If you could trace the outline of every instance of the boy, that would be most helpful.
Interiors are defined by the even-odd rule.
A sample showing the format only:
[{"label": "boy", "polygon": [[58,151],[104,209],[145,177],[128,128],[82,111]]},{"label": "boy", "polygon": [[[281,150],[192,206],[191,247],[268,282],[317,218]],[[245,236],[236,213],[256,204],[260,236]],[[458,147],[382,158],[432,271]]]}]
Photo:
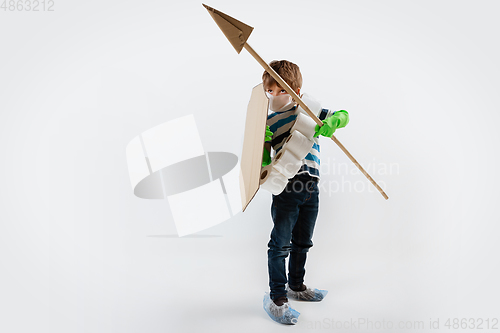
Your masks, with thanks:
[{"label": "boy", "polygon": [[[342,110],[334,112],[323,108],[317,116],[323,121],[324,125],[320,127],[316,124],[316,133],[313,138],[315,142],[307,156],[301,161],[302,165],[296,176],[290,179],[284,191],[278,195],[273,195],[271,213],[274,225],[268,245],[268,266],[270,293],[264,297],[264,308],[273,320],[286,324],[296,324],[299,313],[289,306],[287,297],[307,301],[321,301],[328,291],[308,288],[304,283],[306,255],[309,249],[313,246],[312,237],[319,206],[319,144],[318,135],[331,137],[337,128],[345,127],[350,119],[346,110]],[[264,88],[269,99],[269,107],[271,111],[267,119],[266,137],[264,146],[263,167],[271,162],[270,154],[272,146],[276,153],[280,150],[290,131],[298,112],[296,103],[292,97],[265,71],[262,77]],[[273,61],[269,64],[299,96],[302,83],[302,78],[298,65],[282,59],[281,61]],[[288,280],[286,276],[285,259],[290,253],[288,272]]]}]

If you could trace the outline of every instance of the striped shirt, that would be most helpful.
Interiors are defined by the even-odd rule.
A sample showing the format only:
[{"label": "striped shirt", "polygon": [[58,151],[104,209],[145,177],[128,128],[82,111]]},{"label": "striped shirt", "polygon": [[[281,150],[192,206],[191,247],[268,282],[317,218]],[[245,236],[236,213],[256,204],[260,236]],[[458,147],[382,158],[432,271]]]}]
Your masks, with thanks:
[{"label": "striped shirt", "polygon": [[[270,143],[276,154],[280,151],[285,140],[290,134],[290,130],[293,125],[299,111],[295,105],[290,110],[279,112],[275,112],[270,110],[267,119],[267,124],[273,133],[272,140]],[[308,154],[306,156],[302,161],[302,165],[297,174],[302,174],[306,173],[311,176],[319,178],[320,158],[320,154],[319,137],[314,138],[313,136],[314,143]],[[334,114],[335,112],[328,109],[322,109],[317,116],[320,120],[324,120]]]}]

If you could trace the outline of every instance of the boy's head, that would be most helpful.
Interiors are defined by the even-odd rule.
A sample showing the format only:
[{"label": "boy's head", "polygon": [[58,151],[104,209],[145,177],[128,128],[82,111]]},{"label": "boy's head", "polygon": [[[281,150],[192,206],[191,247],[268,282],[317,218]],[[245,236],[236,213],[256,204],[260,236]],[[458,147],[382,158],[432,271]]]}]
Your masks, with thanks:
[{"label": "boy's head", "polygon": [[[299,67],[295,64],[289,61],[285,60],[274,60],[269,64],[272,69],[276,72],[298,95],[302,85],[302,76]],[[264,89],[267,93],[270,88],[277,88],[280,90],[282,89],[267,71],[264,71],[262,78],[263,82]]]}]

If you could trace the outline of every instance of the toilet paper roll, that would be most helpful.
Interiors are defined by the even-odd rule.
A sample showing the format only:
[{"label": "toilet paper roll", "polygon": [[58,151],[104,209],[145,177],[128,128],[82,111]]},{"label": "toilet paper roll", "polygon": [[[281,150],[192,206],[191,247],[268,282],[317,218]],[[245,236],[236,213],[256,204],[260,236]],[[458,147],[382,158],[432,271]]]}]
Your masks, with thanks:
[{"label": "toilet paper roll", "polygon": [[272,164],[270,164],[262,168],[261,169],[260,177],[259,182],[260,186],[261,185],[267,181],[268,177],[269,177],[272,170]]},{"label": "toilet paper roll", "polygon": [[291,152],[283,148],[276,156],[272,164],[274,168],[288,179],[293,178],[299,170],[302,164],[300,159]]},{"label": "toilet paper roll", "polygon": [[[314,114],[318,115],[321,110],[322,110],[321,103],[307,93],[304,93],[301,97],[302,100],[309,108]],[[307,113],[299,104],[298,108],[302,113],[307,114]]]},{"label": "toilet paper roll", "polygon": [[291,132],[297,130],[309,139],[313,139],[312,138],[315,133],[316,122],[313,119],[306,115],[302,113],[298,113],[294,124],[291,129]]},{"label": "toilet paper roll", "polygon": [[278,172],[271,164],[263,168],[262,167],[260,181],[261,185],[260,187],[270,192],[275,195],[280,194],[285,188],[288,182],[288,180],[284,175]]},{"label": "toilet paper roll", "polygon": [[284,144],[282,149],[286,149],[292,153],[301,160],[308,154],[314,143],[313,141],[308,139],[308,138],[298,131],[293,131],[290,135],[286,140]]}]

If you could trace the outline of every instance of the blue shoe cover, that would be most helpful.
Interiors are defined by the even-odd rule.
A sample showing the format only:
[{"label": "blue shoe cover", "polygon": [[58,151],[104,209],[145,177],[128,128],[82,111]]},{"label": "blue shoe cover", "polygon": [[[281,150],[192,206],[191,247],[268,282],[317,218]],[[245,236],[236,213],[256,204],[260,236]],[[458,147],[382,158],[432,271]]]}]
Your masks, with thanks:
[{"label": "blue shoe cover", "polygon": [[287,292],[287,297],[293,299],[303,301],[307,301],[316,302],[320,301],[326,296],[328,292],[327,290],[311,289],[306,286],[306,290],[302,291],[294,291],[290,289],[288,284],[286,288]]},{"label": "blue shoe cover", "polygon": [[284,324],[288,324],[293,325],[298,322],[298,318],[300,314],[299,312],[291,308],[289,304],[285,303],[281,306],[277,306],[270,298],[269,293],[266,292],[263,301],[263,305],[264,309],[270,317],[270,318],[279,323]]}]

